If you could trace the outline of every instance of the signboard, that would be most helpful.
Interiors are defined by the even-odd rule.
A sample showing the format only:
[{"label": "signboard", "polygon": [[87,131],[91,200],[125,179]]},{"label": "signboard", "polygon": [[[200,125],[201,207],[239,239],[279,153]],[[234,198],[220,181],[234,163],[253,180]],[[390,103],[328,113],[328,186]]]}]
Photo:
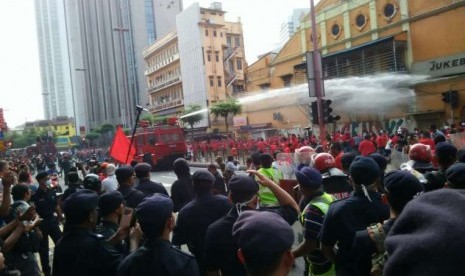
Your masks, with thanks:
[{"label": "signboard", "polygon": [[233,117],[233,126],[235,127],[246,126],[247,124],[247,117]]},{"label": "signboard", "polygon": [[445,76],[463,73],[465,72],[465,53],[461,53],[459,54],[453,55],[421,62],[413,63],[412,66],[412,73],[416,74],[427,75],[435,77]]}]

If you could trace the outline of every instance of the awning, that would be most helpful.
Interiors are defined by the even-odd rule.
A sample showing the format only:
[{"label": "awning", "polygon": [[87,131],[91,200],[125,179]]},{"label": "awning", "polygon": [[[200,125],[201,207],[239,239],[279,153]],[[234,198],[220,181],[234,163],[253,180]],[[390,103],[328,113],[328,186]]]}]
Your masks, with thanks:
[{"label": "awning", "polygon": [[270,129],[272,127],[272,123],[263,123],[261,124],[253,124],[242,126],[240,126],[240,130],[243,131],[254,131],[264,129]]}]

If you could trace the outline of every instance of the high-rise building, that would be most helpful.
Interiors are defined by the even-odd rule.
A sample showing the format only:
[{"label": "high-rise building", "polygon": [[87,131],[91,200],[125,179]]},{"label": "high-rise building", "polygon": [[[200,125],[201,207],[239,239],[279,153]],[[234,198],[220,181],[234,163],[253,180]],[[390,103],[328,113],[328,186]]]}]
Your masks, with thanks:
[{"label": "high-rise building", "polygon": [[[234,95],[245,90],[244,71],[247,66],[244,55],[244,42],[241,22],[229,22],[225,20],[225,13],[220,2],[213,2],[209,8],[201,8],[196,2],[176,17],[176,25],[182,82],[183,101],[184,105],[197,104],[204,108]],[[218,130],[224,126],[224,119],[205,116],[207,117],[195,127],[210,127],[212,131]]]},{"label": "high-rise building", "polygon": [[294,9],[291,16],[288,16],[287,20],[286,20],[281,24],[280,37],[280,45],[282,46],[295,34],[297,30],[300,26],[300,22],[303,17],[307,14],[308,14],[309,10],[308,8],[302,8],[300,9]]},{"label": "high-rise building", "polygon": [[62,116],[74,117],[70,79],[70,72],[69,61],[67,53],[67,46],[64,9],[63,0],[35,0],[35,9],[40,62],[43,103],[46,119],[50,119]]},{"label": "high-rise building", "polygon": [[78,123],[81,133],[100,126],[106,123],[131,126],[134,122],[136,104],[144,106],[148,103],[146,92],[147,86],[144,74],[145,67],[142,53],[144,48],[155,39],[175,27],[175,17],[182,9],[181,0],[119,0],[111,1],[89,0],[64,0],[68,48],[70,59],[73,91]]}]

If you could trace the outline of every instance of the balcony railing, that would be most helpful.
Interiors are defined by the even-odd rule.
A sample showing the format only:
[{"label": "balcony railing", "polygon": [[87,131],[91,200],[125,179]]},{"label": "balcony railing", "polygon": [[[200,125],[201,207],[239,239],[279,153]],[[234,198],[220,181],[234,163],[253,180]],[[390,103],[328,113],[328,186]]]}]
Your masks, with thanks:
[{"label": "balcony railing", "polygon": [[179,59],[179,53],[177,53],[173,55],[148,68],[145,72],[145,75],[148,75],[154,72],[175,61]]},{"label": "balcony railing", "polygon": [[155,105],[149,108],[150,112],[156,112],[167,109],[183,105],[183,99],[177,99],[172,101],[171,101]]},{"label": "balcony railing", "polygon": [[164,81],[165,82],[160,82],[154,85],[150,86],[147,90],[148,93],[152,93],[168,87],[178,83],[181,82],[181,75],[178,75],[174,77]]}]

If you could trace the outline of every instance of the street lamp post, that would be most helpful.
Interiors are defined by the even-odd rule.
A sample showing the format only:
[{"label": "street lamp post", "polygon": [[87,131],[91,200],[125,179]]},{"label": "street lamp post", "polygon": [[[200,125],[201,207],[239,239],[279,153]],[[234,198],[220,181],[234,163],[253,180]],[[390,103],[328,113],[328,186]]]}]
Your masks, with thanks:
[{"label": "street lamp post", "polygon": [[129,90],[127,76],[126,50],[126,46],[124,40],[124,32],[128,32],[131,31],[127,28],[119,27],[113,27],[113,31],[115,31],[119,33],[120,46],[121,52],[121,57],[123,65],[123,75],[124,89],[125,111],[125,121],[127,122],[124,122],[126,126],[130,126],[130,122],[132,122],[132,114],[130,111],[131,107],[129,94]]}]

